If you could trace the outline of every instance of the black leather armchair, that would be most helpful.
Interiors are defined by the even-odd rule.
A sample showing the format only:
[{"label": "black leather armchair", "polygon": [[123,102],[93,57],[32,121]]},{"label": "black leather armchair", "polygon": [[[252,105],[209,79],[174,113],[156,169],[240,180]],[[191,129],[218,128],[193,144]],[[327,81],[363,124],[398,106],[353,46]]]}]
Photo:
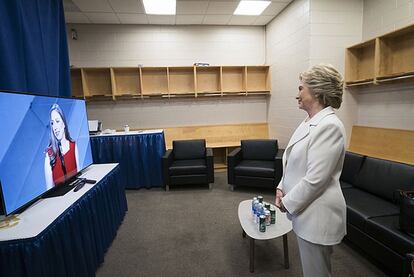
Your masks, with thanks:
[{"label": "black leather armchair", "polygon": [[211,148],[206,148],[206,143],[204,139],[199,140],[179,140],[173,141],[173,149],[167,151],[162,158],[163,173],[163,177],[166,191],[168,191],[170,185],[187,184],[208,184],[210,189],[214,180],[213,153]]},{"label": "black leather armchair", "polygon": [[228,172],[228,182],[231,186],[232,191],[237,186],[243,186],[262,187],[275,188],[282,176],[282,158],[283,150],[278,148],[277,140],[267,139],[260,140],[241,140],[241,147],[237,148],[230,153],[227,158]]}]

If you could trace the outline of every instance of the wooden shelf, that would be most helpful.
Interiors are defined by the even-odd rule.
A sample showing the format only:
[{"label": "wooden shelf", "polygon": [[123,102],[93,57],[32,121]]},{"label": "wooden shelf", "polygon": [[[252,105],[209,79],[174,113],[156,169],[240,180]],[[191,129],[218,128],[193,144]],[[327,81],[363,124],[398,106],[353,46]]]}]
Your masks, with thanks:
[{"label": "wooden shelf", "polygon": [[259,92],[270,91],[270,80],[269,67],[267,66],[247,66],[247,83],[246,81],[247,88],[247,92]]},{"label": "wooden shelf", "polygon": [[195,82],[194,67],[168,67],[169,85],[169,94],[195,94]]},{"label": "wooden shelf", "polygon": [[378,77],[381,78],[393,77],[410,75],[414,73],[414,26],[410,26],[382,36],[378,38],[379,68]]},{"label": "wooden shelf", "polygon": [[225,92],[234,92],[236,93],[241,92],[245,92],[246,90],[246,67],[244,66],[223,66],[222,69],[222,91]]},{"label": "wooden shelf", "polygon": [[137,97],[141,95],[140,75],[139,68],[111,68],[112,86],[113,95],[116,97]]},{"label": "wooden shelf", "polygon": [[348,87],[352,87],[363,86],[370,85],[374,84],[374,79],[367,79],[365,80],[358,80],[350,82],[347,82],[346,85]]},{"label": "wooden shelf", "polygon": [[112,95],[112,90],[110,68],[84,68],[81,70],[82,74],[83,86],[84,96],[86,97],[91,96]]},{"label": "wooden shelf", "polygon": [[221,80],[220,75],[221,77],[220,71],[221,73],[220,67],[216,66],[212,67],[196,67],[196,77],[197,89],[197,93],[221,93]]},{"label": "wooden shelf", "polygon": [[82,76],[81,69],[72,69],[70,70],[71,74],[71,82],[72,96],[78,98],[83,98],[84,96],[84,94],[82,84]]},{"label": "wooden shelf", "polygon": [[214,163],[214,170],[221,169],[225,169],[227,168],[227,164],[221,163]]},{"label": "wooden shelf", "polygon": [[142,94],[150,96],[153,95],[159,95],[168,94],[168,67],[145,67],[141,68],[142,84]]},{"label": "wooden shelf", "polygon": [[266,95],[270,94],[270,75],[269,66],[214,66],[208,67],[179,66],[175,67],[123,67],[101,68],[71,68],[72,96],[78,98],[84,98],[91,101],[98,100],[118,100],[160,98],[201,97],[214,97],[233,96]]},{"label": "wooden shelf", "polygon": [[352,84],[369,81],[374,79],[375,73],[375,39],[347,48],[346,52],[345,71],[345,80],[347,84]]},{"label": "wooden shelf", "polygon": [[107,94],[105,95],[99,95],[85,96],[85,99],[88,101],[101,101],[114,100],[114,99],[112,94]]}]

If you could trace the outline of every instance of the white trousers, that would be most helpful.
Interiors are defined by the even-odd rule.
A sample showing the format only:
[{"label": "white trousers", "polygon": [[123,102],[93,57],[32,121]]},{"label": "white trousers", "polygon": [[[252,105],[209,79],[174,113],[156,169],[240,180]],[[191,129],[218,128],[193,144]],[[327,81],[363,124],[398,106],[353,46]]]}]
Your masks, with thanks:
[{"label": "white trousers", "polygon": [[333,247],[330,245],[321,245],[312,243],[308,241],[304,240],[297,236],[297,238],[304,277],[331,277],[331,256],[333,252]]}]

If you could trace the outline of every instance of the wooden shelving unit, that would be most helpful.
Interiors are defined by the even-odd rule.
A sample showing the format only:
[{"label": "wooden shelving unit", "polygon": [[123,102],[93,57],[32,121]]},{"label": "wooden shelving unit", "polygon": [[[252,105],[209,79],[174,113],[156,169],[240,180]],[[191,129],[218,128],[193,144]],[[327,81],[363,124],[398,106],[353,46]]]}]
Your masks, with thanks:
[{"label": "wooden shelving unit", "polygon": [[123,67],[101,68],[71,68],[72,96],[89,100],[106,100],[139,99],[157,97],[199,97],[206,96],[219,97],[229,95],[237,96],[240,95],[244,96],[261,94],[270,95],[270,71],[269,66],[210,66],[206,67],[184,66],[178,66],[176,67]]},{"label": "wooden shelving unit", "polygon": [[247,83],[246,81],[247,88],[247,92],[262,92],[269,91],[270,89],[270,76],[269,67],[255,66],[247,66]]},{"label": "wooden shelving unit", "polygon": [[211,66],[213,67],[197,67],[195,68],[196,78],[197,90],[197,94],[212,93],[221,93],[221,76],[220,72],[221,72],[220,67],[216,66]]},{"label": "wooden shelving unit", "polygon": [[194,67],[168,67],[169,75],[169,94],[195,94],[195,80]]},{"label": "wooden shelving unit", "polygon": [[168,78],[168,67],[147,67],[145,68],[141,68],[142,88],[142,96],[159,96],[168,94],[169,89]]},{"label": "wooden shelving unit", "polygon": [[137,68],[111,68],[111,72],[112,92],[116,99],[125,98],[141,98],[141,89],[139,69]]},{"label": "wooden shelving unit", "polygon": [[220,69],[222,69],[222,92],[227,93],[237,93],[246,92],[246,67],[244,66],[224,66]]},{"label": "wooden shelving unit", "polygon": [[404,79],[414,78],[414,25],[401,29],[353,46],[346,49],[345,64],[345,81],[347,86],[369,85],[390,82],[399,82]]}]

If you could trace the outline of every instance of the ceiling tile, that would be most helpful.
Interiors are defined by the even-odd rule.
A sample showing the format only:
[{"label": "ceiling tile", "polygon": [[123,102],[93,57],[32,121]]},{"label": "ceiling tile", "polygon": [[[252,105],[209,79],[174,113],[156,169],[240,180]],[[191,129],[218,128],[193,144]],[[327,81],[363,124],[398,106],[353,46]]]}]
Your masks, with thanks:
[{"label": "ceiling tile", "polygon": [[176,12],[176,14],[186,14],[197,15],[201,15],[205,14],[208,6],[208,1],[177,1]]},{"label": "ceiling tile", "polygon": [[230,20],[228,24],[231,25],[249,25],[253,24],[258,16],[249,16],[237,15],[233,15]]},{"label": "ceiling tile", "polygon": [[92,23],[99,24],[118,24],[120,23],[118,17],[113,13],[85,13],[85,15],[89,18]]},{"label": "ceiling tile", "polygon": [[162,24],[171,25],[175,24],[175,16],[171,15],[147,15],[147,17],[150,25],[151,24]]},{"label": "ceiling tile", "polygon": [[228,25],[226,24],[230,21],[231,15],[205,15],[203,22],[203,24],[220,25]]},{"label": "ceiling tile", "polygon": [[258,16],[255,21],[252,25],[258,25],[260,26],[265,25],[271,21],[275,16],[263,15],[259,16]]},{"label": "ceiling tile", "polygon": [[185,24],[189,25],[202,24],[204,17],[204,15],[176,15],[176,24]]},{"label": "ceiling tile", "polygon": [[91,22],[83,13],[79,12],[65,12],[65,22],[68,23],[91,23]]},{"label": "ceiling tile", "polygon": [[123,13],[118,13],[117,15],[122,25],[123,24],[148,24],[149,22],[146,14],[141,14]]},{"label": "ceiling tile", "polygon": [[[200,2],[208,2],[211,0],[177,0],[177,4],[178,2],[182,2],[195,1]],[[215,2],[238,2],[241,0],[212,0]]]},{"label": "ceiling tile", "polygon": [[284,9],[289,3],[290,2],[275,2],[273,1],[263,12],[261,15],[276,15]]},{"label": "ceiling tile", "polygon": [[82,12],[113,12],[113,11],[107,0],[73,0],[73,1],[79,8]]},{"label": "ceiling tile", "polygon": [[141,14],[145,13],[145,11],[143,5],[142,5],[140,0],[108,0],[111,6],[115,12],[120,13],[141,13]]},{"label": "ceiling tile", "polygon": [[80,9],[71,1],[73,0],[63,0],[64,11],[67,12],[80,12]]},{"label": "ceiling tile", "polygon": [[206,14],[217,15],[225,14],[228,15],[232,15],[237,7],[238,6],[238,2],[216,2],[210,1],[207,9]]}]

